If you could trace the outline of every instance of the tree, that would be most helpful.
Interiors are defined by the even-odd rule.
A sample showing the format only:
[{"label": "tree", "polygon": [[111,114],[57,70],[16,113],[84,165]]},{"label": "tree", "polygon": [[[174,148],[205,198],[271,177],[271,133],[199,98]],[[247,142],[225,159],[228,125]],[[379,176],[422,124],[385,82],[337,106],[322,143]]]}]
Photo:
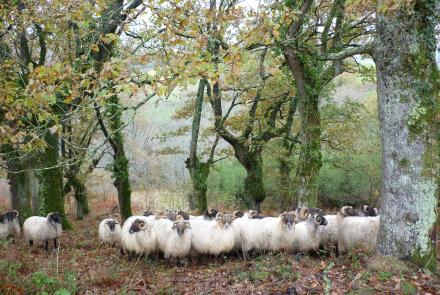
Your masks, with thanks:
[{"label": "tree", "polygon": [[377,248],[380,253],[410,260],[423,267],[436,271],[436,234],[439,148],[439,73],[435,59],[436,43],[435,28],[439,23],[435,0],[419,0],[390,6],[384,1],[379,1],[377,7],[377,41],[374,54],[377,70],[377,87],[379,102],[379,113],[382,147],[382,159],[381,220]]}]

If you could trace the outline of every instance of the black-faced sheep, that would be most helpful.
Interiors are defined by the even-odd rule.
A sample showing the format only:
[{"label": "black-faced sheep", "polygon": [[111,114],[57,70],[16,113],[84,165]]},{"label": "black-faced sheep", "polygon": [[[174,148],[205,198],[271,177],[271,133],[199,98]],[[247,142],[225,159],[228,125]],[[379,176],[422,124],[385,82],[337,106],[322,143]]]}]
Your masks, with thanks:
[{"label": "black-faced sheep", "polygon": [[32,246],[36,242],[45,242],[45,249],[48,250],[49,239],[54,241],[54,248],[58,248],[57,240],[59,239],[62,233],[61,216],[57,211],[53,213],[48,213],[47,217],[33,216],[26,219],[23,225],[23,230],[26,243],[27,242]]},{"label": "black-faced sheep", "polygon": [[19,213],[15,210],[9,210],[11,211],[7,211],[2,214],[0,214],[0,239],[7,239],[12,236],[14,242],[15,244],[15,237],[19,235],[20,233],[20,227],[18,217]]},{"label": "black-faced sheep", "polygon": [[118,221],[115,219],[109,218],[111,219],[106,219],[102,220],[99,226],[98,232],[101,243],[105,244],[109,244],[109,245],[114,247],[116,244],[120,244],[121,240],[121,227]]}]

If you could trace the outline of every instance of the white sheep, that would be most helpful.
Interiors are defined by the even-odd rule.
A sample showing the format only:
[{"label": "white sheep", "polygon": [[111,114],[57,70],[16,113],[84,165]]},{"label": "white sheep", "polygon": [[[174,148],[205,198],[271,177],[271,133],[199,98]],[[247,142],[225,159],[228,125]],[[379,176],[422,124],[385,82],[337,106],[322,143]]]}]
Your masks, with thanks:
[{"label": "white sheep", "polygon": [[343,210],[337,214],[338,230],[338,249],[340,254],[344,253],[352,247],[359,246],[365,249],[374,251],[376,246],[377,236],[378,231],[380,222],[380,216],[370,217],[366,217],[350,216],[346,214]]},{"label": "white sheep", "polygon": [[247,255],[250,250],[264,250],[277,251],[281,250],[294,251],[295,213],[293,212],[284,212],[277,217],[268,217],[261,219],[243,219],[242,223],[239,226],[241,247],[242,249],[244,258],[247,258]]},{"label": "white sheep", "polygon": [[54,241],[54,248],[58,248],[57,239],[61,237],[62,232],[61,219],[61,215],[57,212],[53,213],[48,213],[47,217],[33,216],[26,219],[23,225],[23,229],[25,241],[29,243],[31,247],[35,242],[45,242],[45,249],[48,250],[49,239]]},{"label": "white sheep", "polygon": [[160,219],[154,222],[153,228],[156,234],[158,247],[163,254],[166,259],[172,258],[179,259],[179,260],[185,257],[189,254],[191,247],[191,228],[189,222],[184,220],[182,216],[178,215],[175,222],[165,219]]},{"label": "white sheep", "polygon": [[150,221],[148,217],[142,216],[130,216],[124,223],[121,230],[121,251],[123,254],[125,250],[126,251],[130,260],[134,257],[135,254],[140,255],[148,255],[157,251],[157,241],[155,232],[153,228],[153,222]]},{"label": "white sheep", "polygon": [[11,210],[1,214],[0,215],[0,239],[8,239],[9,237],[13,237],[13,241],[15,244],[15,237],[19,235],[20,233],[20,227],[18,217],[19,213],[15,210]]},{"label": "white sheep", "polygon": [[321,213],[316,213],[309,214],[309,215],[306,221],[299,222],[295,225],[294,242],[297,251],[302,252],[302,253],[314,250],[315,251],[319,249],[321,239],[320,228],[327,225],[327,221]]},{"label": "white sheep", "polygon": [[109,244],[109,245],[114,247],[116,243],[117,244],[120,244],[121,238],[121,227],[119,223],[116,219],[108,218],[110,219],[106,219],[102,220],[99,226],[98,232],[101,243],[105,244]]},{"label": "white sheep", "polygon": [[216,216],[215,220],[211,221],[205,220],[190,220],[192,230],[191,239],[191,248],[193,253],[204,254],[218,255],[221,253],[226,253],[231,251],[234,246],[234,232],[231,226],[234,219],[232,215],[219,212]]},{"label": "white sheep", "polygon": [[[338,226],[337,215],[325,215],[324,217],[327,221],[327,225],[322,227],[319,227],[320,236],[321,240],[320,244],[323,245],[334,247],[336,248],[338,243]],[[340,211],[344,214],[348,216],[356,216],[357,214],[355,210],[350,206],[343,206]]]}]

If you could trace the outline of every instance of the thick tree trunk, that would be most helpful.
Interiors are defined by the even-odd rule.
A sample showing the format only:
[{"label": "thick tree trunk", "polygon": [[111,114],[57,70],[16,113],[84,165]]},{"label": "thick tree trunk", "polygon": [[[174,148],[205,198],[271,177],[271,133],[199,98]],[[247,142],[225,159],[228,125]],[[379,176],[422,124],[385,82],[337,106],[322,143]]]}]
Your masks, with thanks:
[{"label": "thick tree trunk", "polygon": [[261,202],[263,202],[266,196],[266,194],[263,179],[263,161],[261,153],[261,150],[251,152],[247,152],[239,157],[238,158],[239,160],[246,169],[247,175],[244,181],[244,189],[245,199],[253,200],[254,204],[254,209],[261,213]]},{"label": "thick tree trunk", "polygon": [[301,142],[301,146],[296,175],[295,186],[296,184],[297,206],[303,206],[316,207],[318,202],[317,198],[318,186],[317,180],[320,169],[322,165],[321,142],[321,132],[319,106],[319,90],[316,86],[317,82],[313,73],[307,72],[301,59],[293,48],[288,47],[284,49],[284,55],[290,70],[295,78],[295,82],[298,93],[298,107],[301,125],[299,141]]},{"label": "thick tree trunk", "polygon": [[32,216],[31,202],[26,190],[26,176],[25,172],[18,172],[24,170],[24,166],[22,165],[20,160],[16,159],[8,161],[8,176],[10,188],[12,205],[12,209],[19,211],[19,216],[20,224],[22,224],[26,218]]},{"label": "thick tree trunk", "polygon": [[278,164],[280,176],[280,192],[282,200],[282,204],[281,204],[283,209],[291,208],[293,204],[292,203],[290,184],[291,180],[290,179],[290,175],[292,168],[292,167],[289,161],[285,158],[281,158],[278,160]]},{"label": "thick tree trunk", "polygon": [[197,161],[195,168],[191,168],[191,178],[193,185],[193,192],[196,208],[199,213],[206,211],[208,206],[206,193],[207,191],[207,179],[209,175],[211,163],[205,163]]},{"label": "thick tree trunk", "polygon": [[40,163],[45,163],[41,166],[42,170],[38,172],[39,188],[38,194],[39,198],[39,214],[45,216],[51,212],[59,212],[62,216],[62,225],[64,229],[71,228],[71,227],[64,213],[63,184],[62,168],[55,166],[59,165],[59,148],[57,135],[46,132],[45,138],[47,146],[42,154],[40,154]]},{"label": "thick tree trunk", "polygon": [[384,3],[378,2],[377,28],[378,32],[375,60],[377,69],[377,86],[379,102],[379,117],[381,126],[382,158],[381,220],[377,248],[380,253],[410,260],[422,267],[436,270],[436,233],[437,207],[438,173],[438,125],[438,116],[436,112],[438,108],[439,76],[435,60],[435,37],[434,30],[436,23],[433,16],[436,0],[420,0],[415,2],[414,8],[383,9]]},{"label": "thick tree trunk", "polygon": [[299,101],[299,111],[301,119],[300,141],[301,145],[300,152],[296,174],[296,179],[297,205],[300,206],[316,207],[318,202],[318,180],[317,182],[319,171],[322,165],[321,142],[321,132],[319,108],[318,104],[319,100],[318,96],[306,92],[306,95],[301,97]]}]

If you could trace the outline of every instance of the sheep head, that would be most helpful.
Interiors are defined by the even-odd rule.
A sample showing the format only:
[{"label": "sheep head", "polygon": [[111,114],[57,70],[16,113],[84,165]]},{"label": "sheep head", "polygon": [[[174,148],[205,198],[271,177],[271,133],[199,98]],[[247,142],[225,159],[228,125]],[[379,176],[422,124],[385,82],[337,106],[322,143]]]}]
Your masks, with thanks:
[{"label": "sheep head", "polygon": [[56,223],[60,224],[61,222],[62,217],[61,216],[59,212],[52,212],[54,213],[49,213],[47,216],[48,221],[53,224],[57,224]]},{"label": "sheep head", "polygon": [[316,213],[317,214],[313,214],[313,220],[316,225],[321,225],[325,226],[329,223],[327,221],[322,214]]},{"label": "sheep head", "polygon": [[239,210],[234,210],[232,216],[233,214],[234,218],[240,218],[244,216],[244,213],[243,212]]},{"label": "sheep head", "polygon": [[257,210],[249,210],[248,213],[250,219],[260,219],[264,218],[264,216],[256,211]]},{"label": "sheep head", "polygon": [[183,219],[184,218],[179,215],[177,216],[182,218],[182,219],[173,223],[172,230],[177,230],[177,232],[179,236],[183,235],[186,229],[191,229],[190,224],[188,221],[184,221]]},{"label": "sheep head", "polygon": [[291,228],[295,223],[296,215],[294,211],[290,211],[292,212],[282,212],[279,216],[281,220],[283,225],[288,226],[286,227]]},{"label": "sheep head", "polygon": [[230,214],[226,214],[222,212],[218,212],[220,213],[217,213],[216,217],[215,217],[218,224],[222,226],[226,229],[228,229],[232,223],[234,219],[234,216]]},{"label": "sheep head", "polygon": [[356,216],[356,213],[352,206],[345,206],[341,208],[340,213],[345,216]]},{"label": "sheep head", "polygon": [[176,213],[181,216],[182,216],[184,220],[189,220],[189,215],[185,212],[181,210],[180,210]]},{"label": "sheep head", "polygon": [[369,216],[373,217],[378,215],[378,209],[375,208],[371,206],[367,205],[362,205],[361,209],[362,211],[365,215],[365,216]]},{"label": "sheep head", "polygon": [[145,230],[147,229],[147,225],[145,221],[140,219],[136,219],[132,224],[130,227],[129,232],[131,234],[141,231]]},{"label": "sheep head", "polygon": [[7,221],[11,222],[18,217],[19,214],[17,210],[10,210],[6,212],[5,211],[4,215],[7,220]]},{"label": "sheep head", "polygon": [[216,218],[216,217],[219,212],[217,209],[211,209],[213,208],[206,210],[204,213],[204,218],[206,219],[210,219],[208,220],[212,219]]},{"label": "sheep head", "polygon": [[167,210],[166,216],[169,220],[174,221],[175,221],[178,214],[177,213],[177,212],[169,210]]},{"label": "sheep head", "polygon": [[112,219],[113,220],[108,220],[106,223],[109,227],[111,231],[114,231],[115,229],[116,224],[118,224],[118,222],[116,220]]}]

